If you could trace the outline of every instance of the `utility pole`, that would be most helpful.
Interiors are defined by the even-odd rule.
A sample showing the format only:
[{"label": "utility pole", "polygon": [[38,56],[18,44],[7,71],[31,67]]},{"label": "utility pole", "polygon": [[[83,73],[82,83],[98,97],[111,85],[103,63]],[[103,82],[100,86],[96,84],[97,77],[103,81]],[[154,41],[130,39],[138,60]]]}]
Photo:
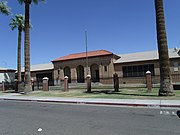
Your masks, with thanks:
[{"label": "utility pole", "polygon": [[88,68],[88,47],[87,49],[88,44],[87,31],[86,29],[85,31],[85,36],[86,50],[86,75],[90,74],[89,73]]}]

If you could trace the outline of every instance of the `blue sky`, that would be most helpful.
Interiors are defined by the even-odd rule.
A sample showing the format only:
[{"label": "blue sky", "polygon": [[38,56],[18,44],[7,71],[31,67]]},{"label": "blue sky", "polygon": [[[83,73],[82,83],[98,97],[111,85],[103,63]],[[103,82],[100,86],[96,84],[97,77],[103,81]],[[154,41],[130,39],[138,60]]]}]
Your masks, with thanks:
[{"label": "blue sky", "polygon": [[[116,54],[120,54],[138,52],[152,50],[156,50],[157,48],[156,34],[154,0],[47,0],[46,4],[39,3],[39,5],[32,5],[31,10],[30,17],[33,28],[30,33],[31,37],[31,64],[38,64],[47,63],[59,57],[66,55],[85,51],[85,37],[84,30],[88,31],[88,51],[104,49],[108,50]],[[16,68],[17,46],[17,30],[12,31],[8,25],[12,17],[16,14],[24,14],[24,5],[20,5],[16,0],[8,0],[8,5],[11,7],[13,15],[11,16],[0,15],[0,41],[1,46],[0,61],[0,67]],[[180,0],[164,0],[165,14],[168,42],[169,48],[180,47]],[[24,64],[24,55],[22,49],[22,67]]]}]

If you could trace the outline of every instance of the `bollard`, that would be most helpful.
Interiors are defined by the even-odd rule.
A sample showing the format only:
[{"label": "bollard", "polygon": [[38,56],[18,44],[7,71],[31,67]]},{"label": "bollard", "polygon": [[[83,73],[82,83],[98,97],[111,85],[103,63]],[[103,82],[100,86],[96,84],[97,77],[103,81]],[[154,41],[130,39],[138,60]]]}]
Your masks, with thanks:
[{"label": "bollard", "polygon": [[5,89],[5,81],[3,79],[2,84],[2,90],[4,93]]},{"label": "bollard", "polygon": [[32,91],[34,91],[34,79],[33,78],[31,79]]},{"label": "bollard", "polygon": [[152,78],[151,73],[152,72],[148,71],[146,73],[146,82],[147,88],[147,92],[152,92]]},{"label": "bollard", "polygon": [[65,76],[64,79],[64,90],[65,92],[69,91],[68,84],[68,76]]},{"label": "bollard", "polygon": [[87,77],[87,93],[91,93],[91,75],[87,75],[86,79]]},{"label": "bollard", "polygon": [[115,72],[113,76],[114,84],[114,90],[115,92],[119,92],[119,80],[117,72],[116,74]]},{"label": "bollard", "polygon": [[45,77],[43,79],[43,91],[48,91],[49,89],[48,82],[49,78]]},{"label": "bollard", "polygon": [[19,83],[17,79],[15,79],[14,82],[14,86],[15,92],[18,92],[18,83]]}]

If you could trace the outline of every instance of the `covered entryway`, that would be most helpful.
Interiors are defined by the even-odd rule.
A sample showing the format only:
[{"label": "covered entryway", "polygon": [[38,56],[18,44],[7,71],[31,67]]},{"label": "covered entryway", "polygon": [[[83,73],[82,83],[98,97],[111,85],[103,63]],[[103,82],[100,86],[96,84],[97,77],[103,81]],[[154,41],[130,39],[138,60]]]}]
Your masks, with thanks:
[{"label": "covered entryway", "polygon": [[92,82],[99,82],[100,79],[99,74],[99,66],[96,64],[92,64],[90,67],[91,74]]},{"label": "covered entryway", "polygon": [[69,68],[68,66],[64,68],[64,76],[68,76],[68,83],[71,83],[71,75],[70,66]]},{"label": "covered entryway", "polygon": [[44,77],[47,77],[49,79],[49,83],[52,85],[53,84],[53,80],[52,73],[39,73],[37,74],[36,75],[36,79],[38,82],[42,82]]},{"label": "covered entryway", "polygon": [[80,83],[84,83],[84,67],[81,65],[80,65],[76,68],[77,72],[77,82]]},{"label": "covered entryway", "polygon": [[42,89],[43,82],[43,78],[46,77],[50,80],[47,81],[50,83],[47,83],[51,86],[55,85],[54,84],[53,77],[52,73],[37,73],[36,76],[36,84],[38,89]]}]

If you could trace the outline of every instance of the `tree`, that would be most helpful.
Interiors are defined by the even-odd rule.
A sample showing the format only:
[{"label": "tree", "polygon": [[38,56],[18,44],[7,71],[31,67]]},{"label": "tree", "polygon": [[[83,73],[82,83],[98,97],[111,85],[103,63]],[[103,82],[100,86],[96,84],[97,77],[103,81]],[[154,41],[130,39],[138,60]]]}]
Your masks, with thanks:
[{"label": "tree", "polygon": [[18,28],[18,47],[17,62],[17,68],[18,78],[18,82],[21,82],[21,42],[22,32],[24,29],[24,25],[25,19],[24,15],[18,14],[20,15],[15,15],[15,18],[12,18],[10,23],[9,25],[13,31],[15,28]]},{"label": "tree", "polygon": [[30,24],[29,22],[30,16],[30,6],[32,3],[33,2],[35,4],[39,4],[37,3],[42,2],[46,0],[18,0],[19,3],[22,4],[24,3],[25,5],[25,26],[24,47],[25,53],[24,51],[25,61],[25,65],[24,63],[25,67],[25,88],[24,92],[26,93],[30,91],[32,91],[31,82],[30,67],[30,32],[29,30],[30,26],[29,28]]},{"label": "tree", "polygon": [[0,11],[2,14],[9,15],[11,13],[10,10],[10,9],[7,5],[7,1],[0,1]]},{"label": "tree", "polygon": [[165,23],[164,14],[163,0],[155,0],[155,4],[156,18],[156,24],[157,34],[158,50],[159,56],[160,74],[160,83],[159,96],[169,96],[173,95],[173,90],[171,74],[170,70],[170,66],[168,50],[167,40],[166,33]]}]

